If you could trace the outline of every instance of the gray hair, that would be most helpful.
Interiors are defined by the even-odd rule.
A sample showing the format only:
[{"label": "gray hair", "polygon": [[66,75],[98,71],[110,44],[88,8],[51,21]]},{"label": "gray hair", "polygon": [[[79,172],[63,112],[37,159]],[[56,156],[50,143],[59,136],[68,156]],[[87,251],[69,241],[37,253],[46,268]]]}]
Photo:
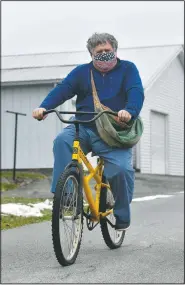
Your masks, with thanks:
[{"label": "gray hair", "polygon": [[95,47],[101,44],[105,44],[107,42],[111,45],[114,50],[117,51],[118,45],[118,43],[114,36],[107,33],[95,33],[88,39],[87,44],[87,46],[86,46],[91,55],[92,55],[92,52]]}]

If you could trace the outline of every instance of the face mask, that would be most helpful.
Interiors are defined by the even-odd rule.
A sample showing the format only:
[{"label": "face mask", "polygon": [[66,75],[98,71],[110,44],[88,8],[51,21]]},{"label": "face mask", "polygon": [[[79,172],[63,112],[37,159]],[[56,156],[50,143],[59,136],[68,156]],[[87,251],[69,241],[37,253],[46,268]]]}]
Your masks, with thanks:
[{"label": "face mask", "polygon": [[94,66],[98,68],[99,70],[103,72],[107,72],[114,68],[115,64],[116,66],[117,61],[116,54],[113,52],[105,52],[107,53],[98,54],[94,56],[93,60]]}]

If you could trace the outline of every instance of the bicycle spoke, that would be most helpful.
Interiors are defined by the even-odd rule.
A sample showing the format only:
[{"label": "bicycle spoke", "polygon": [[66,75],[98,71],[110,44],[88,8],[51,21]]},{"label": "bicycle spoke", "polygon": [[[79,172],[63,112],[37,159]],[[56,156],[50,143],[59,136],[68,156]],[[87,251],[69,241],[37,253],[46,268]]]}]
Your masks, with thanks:
[{"label": "bicycle spoke", "polygon": [[[64,230],[66,234],[67,237],[68,235],[65,227],[65,223],[64,226]],[[67,238],[67,243],[69,251],[70,251],[68,240],[68,236]]]},{"label": "bicycle spoke", "polygon": [[60,238],[60,243],[63,255],[66,260],[71,260],[75,253],[81,237],[82,218],[81,213],[79,217],[80,218],[74,219],[74,218],[76,214],[77,205],[78,193],[79,189],[78,182],[74,176],[69,176],[64,184],[63,189],[61,196],[61,206],[60,215],[61,217],[59,221],[60,225],[59,230],[61,231],[59,232]]},{"label": "bicycle spoke", "polygon": [[[114,249],[120,247],[123,241],[125,234],[124,232],[119,232],[107,222],[101,221],[100,220],[101,229],[104,241],[109,248]],[[113,208],[115,203],[115,200],[113,195],[110,191],[108,192],[105,190],[104,189],[101,193],[101,198],[100,202],[104,210],[103,211],[109,210],[111,204],[111,208]],[[112,225],[115,225],[116,221],[116,218],[115,218],[113,213],[112,213],[108,215],[107,218]]]},{"label": "bicycle spoke", "polygon": [[[72,234],[70,233],[73,231],[71,231],[69,232],[68,230],[69,235],[69,237],[71,248],[72,250],[73,243]],[[70,227],[68,226],[67,222],[65,222],[67,229],[69,230]],[[69,254],[71,251],[70,249]]]},{"label": "bicycle spoke", "polygon": [[[65,223],[68,229],[69,228],[72,232],[72,228],[66,223]],[[75,235],[74,233],[75,237],[77,237],[76,234]]]},{"label": "bicycle spoke", "polygon": [[[71,198],[69,206],[68,205],[67,210],[69,210],[71,208],[72,204],[72,198]],[[68,199],[69,199],[69,198],[68,197]]]}]

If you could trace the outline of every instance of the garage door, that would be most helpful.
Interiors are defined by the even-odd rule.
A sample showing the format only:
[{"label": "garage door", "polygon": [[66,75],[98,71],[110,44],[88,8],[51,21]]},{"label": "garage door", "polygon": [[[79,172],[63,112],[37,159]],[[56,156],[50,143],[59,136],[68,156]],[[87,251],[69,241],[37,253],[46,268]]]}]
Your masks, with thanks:
[{"label": "garage door", "polygon": [[166,115],[159,113],[155,112],[151,112],[151,172],[154,174],[166,174]]}]

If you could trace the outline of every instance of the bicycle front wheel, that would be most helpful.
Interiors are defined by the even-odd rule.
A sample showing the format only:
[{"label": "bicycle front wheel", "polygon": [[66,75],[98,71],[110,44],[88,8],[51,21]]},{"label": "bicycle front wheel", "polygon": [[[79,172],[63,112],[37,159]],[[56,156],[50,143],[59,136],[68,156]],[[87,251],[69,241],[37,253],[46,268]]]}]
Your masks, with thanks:
[{"label": "bicycle front wheel", "polygon": [[56,257],[59,263],[63,266],[70,265],[74,263],[77,257],[80,247],[82,237],[83,227],[83,199],[82,190],[80,184],[80,175],[75,168],[67,168],[63,173],[59,179],[56,189],[53,202],[52,221],[52,233],[53,245]]},{"label": "bicycle front wheel", "polygon": [[[125,231],[118,231],[108,223],[106,219],[102,218],[100,220],[100,225],[103,237],[104,240],[106,244],[110,249],[114,249],[118,248],[122,245],[125,235]],[[102,212],[106,212],[106,210],[110,210],[110,203],[107,201],[111,199],[110,198],[110,196],[108,200],[108,191],[111,192],[111,191],[104,187],[102,187],[100,195],[100,211]],[[112,214],[108,215],[107,218],[112,224],[112,225],[116,226],[115,225],[116,220],[112,212]],[[102,181],[103,183],[107,183],[105,178],[103,175]],[[113,194],[111,193],[109,193],[109,196]],[[112,198],[113,200],[113,195]]]}]

